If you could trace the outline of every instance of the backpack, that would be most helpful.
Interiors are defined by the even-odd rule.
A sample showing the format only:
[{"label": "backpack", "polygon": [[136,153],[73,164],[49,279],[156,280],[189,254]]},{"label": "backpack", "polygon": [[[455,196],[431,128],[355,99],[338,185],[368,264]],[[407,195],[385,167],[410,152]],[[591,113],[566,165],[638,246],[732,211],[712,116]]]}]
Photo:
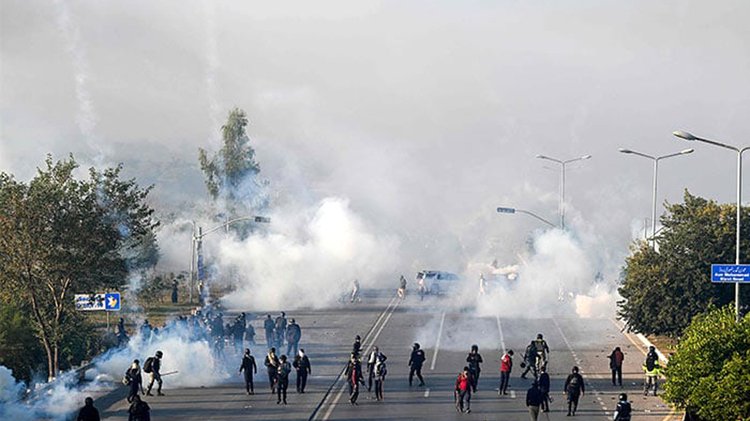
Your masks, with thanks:
[{"label": "backpack", "polygon": [[648,371],[650,371],[654,370],[656,363],[657,356],[653,353],[651,353],[647,355],[646,362],[646,367]]},{"label": "backpack", "polygon": [[144,363],[143,370],[146,373],[151,373],[153,368],[153,363],[154,357],[148,357],[145,361]]},{"label": "backpack", "polygon": [[570,380],[569,385],[569,387],[568,385],[570,391],[577,392],[580,390],[579,377],[580,376],[575,375],[574,374]]}]

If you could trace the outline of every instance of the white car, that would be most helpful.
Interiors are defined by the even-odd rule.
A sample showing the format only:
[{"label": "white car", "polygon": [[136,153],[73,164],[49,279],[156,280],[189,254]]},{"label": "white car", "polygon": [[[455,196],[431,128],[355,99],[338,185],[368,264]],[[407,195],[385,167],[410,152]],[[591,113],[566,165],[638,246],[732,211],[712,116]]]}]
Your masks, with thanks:
[{"label": "white car", "polygon": [[444,271],[426,270],[421,270],[416,276],[416,281],[418,288],[423,287],[426,294],[439,295],[445,294],[451,292],[457,288],[460,278],[456,274]]}]

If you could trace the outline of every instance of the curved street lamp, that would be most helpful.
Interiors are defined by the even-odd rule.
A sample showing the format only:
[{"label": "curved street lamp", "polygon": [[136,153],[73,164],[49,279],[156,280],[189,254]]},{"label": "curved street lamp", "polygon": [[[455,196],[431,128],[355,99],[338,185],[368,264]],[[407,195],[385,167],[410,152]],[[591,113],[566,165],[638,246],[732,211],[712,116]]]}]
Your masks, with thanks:
[{"label": "curved street lamp", "polygon": [[520,213],[528,215],[552,227],[557,227],[553,223],[537,215],[532,212],[521,209],[514,208],[508,207],[498,207],[497,210],[498,213],[510,213],[508,214]]},{"label": "curved street lamp", "polygon": [[[679,138],[689,141],[698,141],[731,150],[737,153],[737,175],[736,208],[736,234],[735,257],[735,264],[740,265],[740,243],[741,221],[741,210],[742,166],[742,154],[750,148],[750,147],[739,148],[734,146],[696,136],[689,132],[681,131],[674,131],[673,135]],[[737,323],[740,319],[740,313],[739,308],[740,304],[739,283],[735,283],[735,309]]]}]

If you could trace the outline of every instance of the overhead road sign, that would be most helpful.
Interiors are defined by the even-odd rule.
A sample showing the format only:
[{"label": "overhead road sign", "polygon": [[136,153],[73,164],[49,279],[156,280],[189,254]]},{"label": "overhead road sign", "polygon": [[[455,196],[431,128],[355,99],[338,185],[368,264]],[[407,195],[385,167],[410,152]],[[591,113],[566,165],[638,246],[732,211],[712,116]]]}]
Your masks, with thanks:
[{"label": "overhead road sign", "polygon": [[711,264],[711,279],[712,283],[746,283],[750,284],[750,264]]}]

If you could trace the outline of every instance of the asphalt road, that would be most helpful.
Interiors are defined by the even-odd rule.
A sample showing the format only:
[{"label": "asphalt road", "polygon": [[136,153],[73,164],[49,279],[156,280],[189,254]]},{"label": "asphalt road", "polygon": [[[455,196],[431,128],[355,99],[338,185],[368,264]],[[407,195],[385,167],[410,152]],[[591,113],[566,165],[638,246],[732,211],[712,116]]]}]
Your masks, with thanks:
[{"label": "asphalt road", "polygon": [[[568,318],[540,319],[477,317],[466,311],[443,311],[439,299],[421,301],[412,296],[401,302],[389,292],[365,298],[362,303],[342,305],[334,309],[291,312],[286,316],[296,319],[303,329],[302,344],[311,360],[313,372],[305,394],[295,393],[295,375],[291,374],[288,405],[278,405],[276,396],[271,394],[262,364],[265,348],[260,319],[254,322],[260,343],[252,349],[260,365],[255,379],[256,395],[247,396],[239,372],[234,380],[219,386],[195,388],[171,388],[168,376],[164,380],[165,397],[147,397],[154,420],[345,420],[529,420],[524,396],[531,382],[520,378],[520,363],[524,348],[538,332],[544,333],[550,348],[549,370],[552,381],[551,413],[540,415],[540,420],[569,419],[562,386],[573,364],[579,366],[586,382],[586,393],[581,399],[575,420],[610,420],[620,391],[628,393],[634,409],[634,420],[654,420],[677,419],[658,397],[643,397],[641,364],[645,354],[644,346],[629,335],[623,334],[613,320]],[[362,335],[365,352],[374,344],[388,356],[388,375],[385,385],[385,400],[379,403],[363,388],[357,406],[352,406],[341,375],[356,334]],[[453,385],[472,344],[478,344],[484,360],[478,393],[472,396],[471,414],[458,414],[454,406]],[[427,357],[423,371],[426,387],[409,387],[407,364],[412,344],[420,341]],[[506,348],[516,352],[509,396],[498,396],[499,359]],[[623,389],[611,385],[607,356],[615,346],[620,346],[625,353]],[[125,395],[122,399],[100,410],[105,420],[127,420]],[[238,354],[236,367],[229,367],[235,373],[241,358]]]}]

